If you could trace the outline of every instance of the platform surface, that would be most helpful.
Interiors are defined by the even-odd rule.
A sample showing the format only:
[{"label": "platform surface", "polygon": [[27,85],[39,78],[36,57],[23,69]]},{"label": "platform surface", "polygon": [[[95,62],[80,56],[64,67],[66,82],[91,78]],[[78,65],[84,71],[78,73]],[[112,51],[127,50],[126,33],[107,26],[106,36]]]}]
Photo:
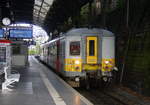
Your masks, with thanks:
[{"label": "platform surface", "polygon": [[33,56],[30,56],[29,59],[29,66],[25,68],[19,68],[18,70],[21,75],[20,81],[13,89],[13,91],[5,91],[0,93],[0,105],[94,105],[84,97],[77,92],[67,84],[60,78],[54,73],[42,64],[37,61]]}]

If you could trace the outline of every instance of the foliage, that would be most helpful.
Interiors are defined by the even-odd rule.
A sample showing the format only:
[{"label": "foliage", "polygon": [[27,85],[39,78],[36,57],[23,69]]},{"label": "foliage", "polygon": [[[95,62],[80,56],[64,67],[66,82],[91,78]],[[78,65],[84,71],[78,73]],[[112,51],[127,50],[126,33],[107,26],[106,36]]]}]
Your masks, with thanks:
[{"label": "foliage", "polygon": [[122,8],[123,6],[123,0],[117,0],[117,8]]},{"label": "foliage", "polygon": [[89,14],[89,3],[87,4],[81,8],[80,17],[81,15],[80,19],[81,17],[81,22],[80,20],[81,25],[87,25],[88,24]]},{"label": "foliage", "polygon": [[39,55],[40,53],[40,45],[38,44],[36,44],[35,48],[29,48],[29,52],[28,50],[29,55]]},{"label": "foliage", "polygon": [[37,54],[36,50],[29,50],[29,55],[36,55]]}]

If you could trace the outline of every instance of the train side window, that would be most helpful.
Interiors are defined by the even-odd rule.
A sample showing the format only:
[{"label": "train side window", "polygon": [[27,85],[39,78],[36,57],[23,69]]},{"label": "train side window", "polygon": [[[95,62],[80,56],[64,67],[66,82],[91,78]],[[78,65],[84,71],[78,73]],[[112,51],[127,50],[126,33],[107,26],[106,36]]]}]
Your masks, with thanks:
[{"label": "train side window", "polygon": [[95,44],[94,40],[89,40],[89,56],[94,56],[95,52]]},{"label": "train side window", "polygon": [[48,55],[50,55],[50,47],[48,47]]},{"label": "train side window", "polygon": [[80,41],[73,41],[75,42],[70,42],[70,55],[80,55]]}]

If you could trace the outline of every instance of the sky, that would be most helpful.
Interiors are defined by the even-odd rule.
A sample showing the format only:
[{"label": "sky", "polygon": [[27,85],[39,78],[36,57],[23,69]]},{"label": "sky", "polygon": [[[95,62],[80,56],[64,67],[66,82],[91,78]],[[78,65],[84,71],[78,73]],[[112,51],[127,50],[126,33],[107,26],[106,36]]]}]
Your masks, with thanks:
[{"label": "sky", "polygon": [[41,27],[34,25],[33,26],[33,32],[34,40],[40,43],[42,43],[46,42],[49,38],[49,37],[46,31],[41,28]]}]

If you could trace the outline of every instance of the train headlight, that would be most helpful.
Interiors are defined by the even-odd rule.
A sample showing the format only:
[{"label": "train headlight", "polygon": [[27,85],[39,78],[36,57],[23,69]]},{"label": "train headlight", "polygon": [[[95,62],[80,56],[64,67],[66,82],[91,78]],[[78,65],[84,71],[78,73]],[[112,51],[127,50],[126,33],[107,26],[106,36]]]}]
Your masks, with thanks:
[{"label": "train headlight", "polygon": [[107,77],[103,77],[103,81],[106,82],[107,82],[108,78]]},{"label": "train headlight", "polygon": [[76,82],[79,82],[80,80],[79,76],[78,78],[77,76],[75,79]]},{"label": "train headlight", "polygon": [[105,61],[106,64],[110,63],[108,62],[110,61]]},{"label": "train headlight", "polygon": [[77,60],[76,59],[75,64],[80,64],[80,62],[81,61]]}]

